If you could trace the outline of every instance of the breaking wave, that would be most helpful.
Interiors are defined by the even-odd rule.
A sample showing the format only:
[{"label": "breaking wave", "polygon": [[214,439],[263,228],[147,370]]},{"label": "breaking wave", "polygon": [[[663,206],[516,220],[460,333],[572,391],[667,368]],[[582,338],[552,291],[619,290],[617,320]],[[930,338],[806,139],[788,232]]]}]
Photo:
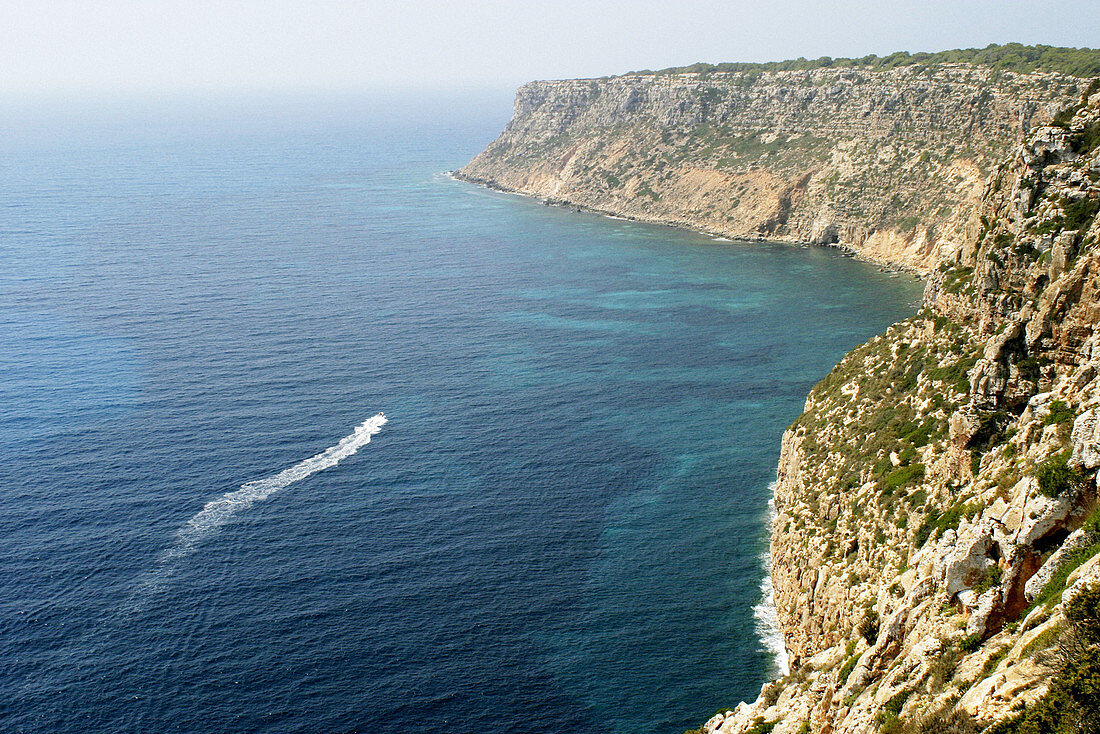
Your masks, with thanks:
[{"label": "breaking wave", "polygon": [[[774,601],[774,587],[772,578],[770,553],[767,549],[760,555],[765,574],[760,587],[761,599],[753,608],[756,632],[763,645],[773,656],[775,666],[781,676],[789,673],[789,666],[782,633],[778,623],[777,611]],[[768,502],[766,524],[769,536],[777,514],[774,502],[775,482],[769,486],[769,492],[772,496]]]}]

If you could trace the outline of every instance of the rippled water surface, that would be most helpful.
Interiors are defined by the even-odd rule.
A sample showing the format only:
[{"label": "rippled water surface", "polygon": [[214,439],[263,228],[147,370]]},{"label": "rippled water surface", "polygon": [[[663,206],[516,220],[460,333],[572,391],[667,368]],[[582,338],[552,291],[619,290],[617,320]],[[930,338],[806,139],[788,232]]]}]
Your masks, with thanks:
[{"label": "rippled water surface", "polygon": [[0,162],[0,712],[0,730],[21,732],[680,732],[754,692],[774,664],[756,629],[766,504],[782,430],[799,412],[807,391],[845,351],[914,309],[920,285],[826,250],[715,241],[699,235],[561,210],[456,182],[441,174],[474,155],[507,120],[509,97],[137,105],[5,114]]}]

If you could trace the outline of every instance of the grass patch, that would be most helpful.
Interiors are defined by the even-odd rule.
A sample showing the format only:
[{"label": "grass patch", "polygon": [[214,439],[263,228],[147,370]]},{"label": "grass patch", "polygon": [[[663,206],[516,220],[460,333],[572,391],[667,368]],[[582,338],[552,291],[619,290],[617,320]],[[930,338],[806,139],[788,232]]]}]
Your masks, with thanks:
[{"label": "grass patch", "polygon": [[1093,542],[1072,555],[1064,561],[1026,610],[1023,616],[1037,607],[1043,605],[1060,596],[1065,591],[1067,579],[1071,573],[1100,552],[1100,538],[1093,537]]},{"label": "grass patch", "polygon": [[762,717],[758,717],[750,728],[746,729],[744,734],[769,734],[776,727],[779,722],[778,721],[768,722],[764,721]]},{"label": "grass patch", "polygon": [[900,718],[900,713],[908,699],[912,694],[912,690],[903,690],[889,699],[877,716],[877,720],[881,734],[897,734],[901,729],[902,724]]},{"label": "grass patch", "polygon": [[1060,624],[1055,624],[1038,635],[1021,650],[1021,658],[1031,657],[1043,650],[1049,649],[1056,644],[1063,631]]},{"label": "grass patch", "polygon": [[965,286],[971,283],[974,271],[972,267],[957,266],[948,270],[945,274],[943,282],[943,288],[946,292],[956,294],[962,292]]},{"label": "grass patch", "polygon": [[858,662],[858,656],[854,654],[856,643],[854,640],[850,640],[846,648],[846,652],[847,658],[838,673],[837,678],[837,689],[843,688],[855,667]]},{"label": "grass patch", "polygon": [[1057,646],[1057,653],[1044,662],[1053,670],[1047,692],[1038,701],[1013,707],[1018,713],[988,729],[986,734],[1075,734],[1100,731],[1100,583],[1082,590],[1065,608],[1066,628],[1056,626],[1043,632],[1025,648],[1024,654],[1032,654]]},{"label": "grass patch", "polygon": [[1037,234],[1051,234],[1066,231],[1078,231],[1084,233],[1100,209],[1100,199],[1095,199],[1084,197],[1074,200],[1063,197],[1059,203],[1062,213],[1044,222],[1035,229]]},{"label": "grass patch", "polygon": [[971,635],[967,635],[958,640],[956,644],[961,651],[968,654],[976,651],[981,644],[982,640],[982,634],[976,633]]},{"label": "grass patch", "polygon": [[888,489],[895,489],[912,483],[924,477],[925,473],[925,465],[918,463],[907,466],[902,466],[892,471],[883,478],[882,482],[882,486]]},{"label": "grass patch", "polygon": [[996,565],[992,565],[986,571],[981,578],[973,588],[974,593],[981,594],[989,590],[1000,586],[1003,574],[1002,569]]}]

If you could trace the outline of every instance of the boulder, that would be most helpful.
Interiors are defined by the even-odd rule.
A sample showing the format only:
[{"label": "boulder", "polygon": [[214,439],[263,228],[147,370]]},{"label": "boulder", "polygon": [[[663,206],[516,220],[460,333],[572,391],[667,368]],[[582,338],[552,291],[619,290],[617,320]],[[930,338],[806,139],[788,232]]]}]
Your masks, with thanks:
[{"label": "boulder", "polygon": [[[1033,546],[1052,531],[1061,526],[1069,516],[1073,508],[1073,501],[1071,497],[1048,497],[1035,491],[1028,498],[1023,509],[1023,516],[1019,527],[1012,538],[1014,544],[1020,546]],[[1034,485],[1034,478],[1027,478],[1029,484]]]},{"label": "boulder", "polygon": [[993,562],[988,556],[993,540],[991,526],[984,524],[977,524],[964,530],[960,528],[956,539],[942,558],[940,568],[943,585],[949,596],[954,596],[965,590],[969,589],[974,580],[982,575]]},{"label": "boulder", "polygon": [[949,434],[953,443],[960,449],[966,448],[971,440],[977,433],[980,427],[980,420],[975,410],[971,406],[967,405],[952,414],[949,420]]}]

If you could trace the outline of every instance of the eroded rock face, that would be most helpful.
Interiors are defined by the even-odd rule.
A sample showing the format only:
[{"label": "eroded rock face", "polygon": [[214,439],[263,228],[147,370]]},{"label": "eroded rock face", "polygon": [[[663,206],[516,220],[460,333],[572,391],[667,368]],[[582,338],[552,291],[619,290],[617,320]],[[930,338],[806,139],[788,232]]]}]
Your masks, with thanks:
[{"label": "eroded rock face", "polygon": [[1089,544],[1090,540],[1083,528],[1079,528],[1070,534],[1058,549],[1053,553],[1033,576],[1026,582],[1025,595],[1029,602],[1034,600],[1044,589],[1053,576],[1062,566],[1069,557]]},{"label": "eroded rock face", "polygon": [[1095,469],[1100,466],[1100,407],[1094,407],[1085,411],[1075,419],[1072,433],[1073,447],[1071,462],[1086,469]]},{"label": "eroded rock face", "polygon": [[[931,73],[917,66],[879,71],[855,68],[757,73],[632,74],[604,79],[531,82],[518,90],[513,117],[502,135],[457,174],[466,179],[560,203],[732,237],[774,239],[842,246],[870,259],[928,272],[956,252],[982,228],[975,211],[990,166],[1015,144],[1023,131],[1050,118],[1050,111],[1075,95],[1082,80],[1053,73],[997,73],[981,66],[943,65]],[[1023,154],[1040,164],[1074,155],[1058,129],[1044,128]],[[997,272],[990,271],[988,285],[995,287]]]},{"label": "eroded rock face", "polygon": [[810,393],[804,413],[784,435],[776,495],[782,507],[771,538],[775,600],[792,664],[792,674],[766,688],[761,698],[711,722],[723,734],[746,732],[758,718],[777,723],[775,734],[810,732],[877,733],[887,708],[903,719],[947,715],[971,718],[979,729],[1008,715],[1015,704],[1042,696],[1051,673],[1036,661],[1036,645],[1051,644],[1066,601],[1086,583],[1100,582],[1100,556],[1066,576],[1067,565],[1100,540],[1089,516],[1097,510],[1096,471],[1100,466],[1100,267],[1100,95],[1094,95],[1064,128],[1040,127],[992,174],[979,211],[982,229],[928,280],[925,311],[855,349]]}]

